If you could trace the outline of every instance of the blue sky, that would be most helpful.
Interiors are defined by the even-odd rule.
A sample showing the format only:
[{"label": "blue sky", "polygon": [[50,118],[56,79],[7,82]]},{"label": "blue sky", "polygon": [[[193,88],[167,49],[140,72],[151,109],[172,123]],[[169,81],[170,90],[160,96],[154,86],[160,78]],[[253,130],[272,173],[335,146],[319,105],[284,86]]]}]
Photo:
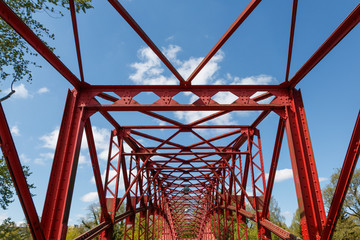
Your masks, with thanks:
[{"label": "blue sky", "polygon": [[[360,84],[360,29],[358,25],[321,63],[308,74],[298,86],[302,92],[319,175],[322,187],[327,184],[327,180],[337,167],[341,167],[359,108],[360,98],[358,91]],[[121,2],[148,35],[166,55],[184,77],[196,66],[228,28],[246,5],[247,1],[192,0],[176,1],[155,1],[133,0]],[[254,84],[278,84],[284,80],[286,64],[292,1],[263,1],[233,35],[195,81],[196,84]],[[39,57],[35,60],[44,67],[33,69],[33,83],[24,82],[16,83],[16,94],[3,104],[22,163],[28,165],[33,173],[29,180],[36,185],[34,201],[40,216],[45,197],[58,129],[60,125],[67,91],[72,86],[44,60]],[[177,82],[136,34],[106,1],[94,1],[94,8],[87,13],[78,15],[78,22],[85,80],[93,84],[143,84]],[[358,5],[357,1],[309,1],[299,1],[292,62],[290,76],[294,74],[340,23]],[[40,13],[36,16],[55,33],[56,40],[49,43],[57,48],[55,52],[68,67],[79,77],[77,61],[69,13],[62,17],[50,17],[45,13]],[[92,170],[85,143],[82,148],[69,224],[76,224],[86,212],[86,207],[94,201],[96,188],[92,180]],[[288,223],[297,207],[290,161],[285,139],[279,162],[277,178],[273,193]],[[277,124],[277,116],[273,113],[260,126],[266,171],[268,172]],[[92,118],[101,167],[103,172],[111,127],[101,117]],[[17,199],[6,211],[0,211],[0,220],[8,216],[19,222],[25,219]],[[252,113],[242,114],[234,113],[216,121],[224,123],[248,123],[257,116]],[[143,123],[147,118],[136,113],[122,113],[117,115],[123,125],[134,125]],[[191,114],[179,113],[165,113],[180,121],[190,121],[204,113]],[[11,84],[5,81],[0,87],[4,95]],[[218,101],[230,101],[231,97],[218,95]],[[183,102],[191,101],[191,96],[183,95]],[[152,97],[146,95],[138,98],[146,101]]]}]

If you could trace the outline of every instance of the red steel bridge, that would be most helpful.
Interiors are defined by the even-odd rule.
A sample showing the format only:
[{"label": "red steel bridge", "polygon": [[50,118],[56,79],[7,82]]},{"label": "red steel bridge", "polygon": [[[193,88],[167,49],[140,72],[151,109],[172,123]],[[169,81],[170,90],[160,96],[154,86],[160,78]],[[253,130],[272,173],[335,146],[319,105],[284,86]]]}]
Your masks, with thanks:
[{"label": "red steel bridge", "polygon": [[[247,239],[247,221],[254,221],[257,228],[258,239],[271,239],[271,232],[284,239],[297,239],[297,237],[273,223],[269,216],[269,207],[283,136],[286,132],[301,220],[302,239],[331,239],[359,155],[360,135],[360,116],[357,118],[331,207],[326,215],[323,202],[301,94],[295,87],[360,21],[360,3],[293,76],[289,76],[298,0],[293,1],[285,81],[277,85],[193,85],[192,81],[253,11],[261,1],[252,0],[188,78],[184,79],[165,56],[120,3],[116,0],[108,0],[113,7],[139,36],[155,53],[178,80],[178,85],[93,85],[84,81],[78,32],[73,0],[69,1],[80,73],[79,80],[4,2],[0,0],[0,15],[11,26],[75,88],[68,93],[41,219],[36,211],[3,110],[0,105],[0,144],[34,239],[65,239],[82,137],[86,136],[101,209],[101,223],[76,239],[91,239],[98,235],[102,239],[111,239],[114,225],[121,221],[125,222],[125,239],[134,239],[137,231],[137,239]],[[102,181],[91,123],[93,114],[99,114],[112,125],[105,183]],[[268,178],[265,173],[259,125],[272,111],[278,115],[278,126]],[[111,115],[115,112],[135,111],[167,123],[166,125],[147,125],[125,126]],[[233,111],[255,111],[259,113],[255,121],[244,125],[226,125],[206,124],[210,121]],[[186,124],[160,114],[167,111],[216,111],[211,115]],[[212,97],[220,92],[232,93],[237,99],[229,104],[219,104]],[[144,92],[154,93],[157,97],[156,101],[146,104],[138,103],[133,97]],[[175,100],[174,96],[188,91],[198,97],[194,102],[185,104]],[[222,134],[204,138],[201,130],[222,129]],[[195,136],[185,143],[176,138],[182,134]],[[119,194],[119,182],[123,182],[125,187],[124,195]],[[166,139],[155,134],[161,130],[169,133]],[[139,138],[148,139],[151,145],[143,145]],[[119,206],[124,206],[126,212],[118,213]],[[125,143],[131,148],[130,152],[124,151]],[[153,130],[151,135],[144,132],[149,129]]]}]

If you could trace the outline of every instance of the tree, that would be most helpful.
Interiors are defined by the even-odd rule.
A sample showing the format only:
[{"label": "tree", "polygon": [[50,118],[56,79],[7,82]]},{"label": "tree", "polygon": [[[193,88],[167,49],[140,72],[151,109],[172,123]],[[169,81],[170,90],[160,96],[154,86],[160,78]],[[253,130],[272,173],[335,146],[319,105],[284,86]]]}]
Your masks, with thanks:
[{"label": "tree", "polygon": [[292,233],[298,237],[302,238],[302,234],[300,221],[301,219],[300,217],[300,213],[299,209],[297,209],[293,217],[291,224],[289,228],[290,232]]},{"label": "tree", "polygon": [[[29,82],[33,81],[30,66],[42,67],[31,58],[31,56],[37,56],[37,53],[27,44],[25,40],[10,27],[4,20],[0,18],[0,79],[4,81],[10,78],[11,81],[19,81],[25,79]],[[54,34],[35,18],[36,13],[44,11],[50,16],[62,16],[61,8],[69,9],[69,0],[38,0],[34,1],[24,0],[5,0],[5,3],[9,5],[14,12],[33,30],[35,34],[39,37],[49,46],[46,41],[54,39]],[[75,0],[75,7],[77,12],[83,11],[83,12],[92,7],[91,0]],[[50,50],[55,50],[51,46]]]},{"label": "tree", "polygon": [[[333,237],[333,239],[360,239],[360,184],[360,169],[356,169],[354,173],[353,177],[350,183],[349,187],[337,224]],[[329,209],[331,205],[333,196],[337,185],[338,180],[340,175],[341,169],[337,169],[335,173],[332,174],[330,178],[330,182],[322,191],[324,199],[325,208]]]},{"label": "tree", "polygon": [[[14,201],[14,186],[9,172],[5,161],[4,157],[0,157],[0,162],[0,205],[2,209],[6,210],[10,203]],[[0,226],[0,239],[31,239],[29,230],[27,224],[21,224],[20,226],[16,226],[16,223],[11,220],[11,218],[6,218]],[[24,175],[27,179],[31,174],[28,166],[23,166]],[[36,187],[32,184],[29,185],[30,190]]]},{"label": "tree", "polygon": [[270,220],[277,225],[283,228],[286,228],[285,219],[286,218],[282,215],[281,214],[281,210],[278,204],[278,203],[275,198],[271,197],[269,208]]},{"label": "tree", "polygon": [[[348,191],[337,223],[333,237],[333,239],[340,239],[345,240],[356,239],[360,239],[360,192],[359,194],[360,186],[360,169],[356,169],[354,173],[353,177],[350,183]],[[325,206],[328,211],[332,203],[332,201],[339,177],[340,175],[341,169],[337,169],[330,177],[330,181],[322,191]],[[297,236],[302,237],[301,233],[300,220],[300,214],[298,209],[292,221],[290,228],[291,232]]]},{"label": "tree", "polygon": [[19,226],[15,225],[17,224],[10,219],[12,218],[6,218],[0,226],[0,239],[5,240],[11,240],[15,239],[22,240],[29,240],[31,239],[30,232],[26,224],[22,224]]},{"label": "tree", "polygon": [[[8,205],[15,200],[13,199],[14,193],[14,186],[9,172],[5,161],[4,157],[0,157],[0,183],[1,181],[0,188],[0,204],[1,208],[5,210],[8,206]],[[23,166],[23,169],[25,177],[28,178],[31,174],[31,173],[28,166]],[[35,188],[34,184],[30,184],[28,185],[30,189]]]},{"label": "tree", "polygon": [[[278,204],[278,203],[274,197],[271,197],[269,208],[270,221],[282,228],[286,230],[288,230],[287,226],[285,223],[285,217],[281,215],[281,210]],[[248,238],[251,239],[257,239],[257,230],[256,223],[252,221],[248,220],[247,222],[248,232]],[[272,233],[272,239],[276,240],[281,239],[281,238],[276,235]],[[248,205],[247,204],[247,209],[248,211],[253,213],[254,212],[253,208]]]},{"label": "tree", "polygon": [[[271,197],[269,208],[270,219],[273,223],[286,230],[288,229],[286,224],[285,223],[285,218],[282,214],[281,216],[281,210],[275,198]],[[281,238],[276,235],[272,233],[272,239],[275,240],[280,240]]]},{"label": "tree", "polygon": [[[97,204],[91,204],[88,208],[88,212],[86,216],[86,217],[81,218],[81,224],[79,225],[69,226],[68,229],[66,239],[69,240],[73,239],[78,236],[95,227],[100,224],[101,219],[101,209],[99,205]],[[116,240],[120,240],[123,239],[125,226],[124,225],[124,220],[114,225],[113,230],[113,234],[112,239]],[[122,204],[117,212],[117,215],[124,213],[125,209]],[[98,237],[94,238],[98,240]]]}]

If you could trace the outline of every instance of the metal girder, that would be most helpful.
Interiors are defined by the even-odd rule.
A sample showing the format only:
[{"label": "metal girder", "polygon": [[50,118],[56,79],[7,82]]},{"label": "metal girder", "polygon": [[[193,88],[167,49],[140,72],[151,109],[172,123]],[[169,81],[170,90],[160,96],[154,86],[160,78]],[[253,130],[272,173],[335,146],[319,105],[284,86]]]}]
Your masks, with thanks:
[{"label": "metal girder", "polygon": [[334,194],[333,198],[326,221],[325,225],[323,230],[321,239],[326,240],[331,239],[335,229],[336,223],[338,219],[351,180],[359,157],[360,151],[360,113],[359,111],[355,125],[349,145],[342,168],[338,181]]},{"label": "metal girder", "polygon": [[41,220],[41,224],[43,228],[44,234],[46,239],[62,239],[66,236],[67,226],[75,179],[81,142],[85,121],[87,117],[83,108],[78,108],[82,97],[80,92],[74,90],[68,92],[68,95],[64,111],[63,121],[61,125],[52,168]]},{"label": "metal girder", "polygon": [[65,79],[71,83],[75,88],[81,88],[81,82],[58,58],[44,43],[10,8],[3,0],[0,0],[0,17],[4,20],[17,32],[41,55],[61,74],[63,75]]},{"label": "metal girder", "polygon": [[4,156],[5,161],[9,170],[11,178],[15,188],[21,204],[26,218],[28,222],[31,233],[35,238],[40,240],[45,239],[35,207],[26,180],[16,148],[12,138],[10,130],[1,104],[0,102],[0,146]]},{"label": "metal girder", "polygon": [[203,68],[226,42],[237,29],[246,19],[257,6],[261,1],[262,0],[252,0],[230,27],[226,32],[211,50],[189,77],[186,81],[187,83],[191,83],[191,82]]},{"label": "metal girder", "polygon": [[146,34],[131,16],[126,10],[120,3],[119,1],[115,0],[108,0],[111,4],[127,22],[134,30],[144,41],[153,51],[161,60],[168,68],[180,82],[182,85],[185,81],[183,78],[175,68],[160,50],[154,43]]},{"label": "metal girder", "polygon": [[[275,234],[283,239],[290,240],[300,240],[300,238],[296,237],[296,236],[280,227],[268,220],[264,219],[259,221],[260,225],[264,227]],[[230,206],[227,208],[231,211],[236,211],[244,217],[252,221],[256,222],[255,214],[248,211],[244,209],[236,210],[237,209],[232,206]]]},{"label": "metal girder", "polygon": [[290,69],[292,55],[293,43],[295,28],[296,19],[297,11],[298,0],[293,0],[292,13],[291,20],[290,33],[289,42],[288,55],[286,68],[285,81],[288,81]]},{"label": "metal girder", "polygon": [[339,26],[317,50],[307,61],[295,74],[289,81],[287,85],[292,88],[293,88],[313,69],[332,49],[352,30],[360,21],[360,4],[356,6],[356,7]]},{"label": "metal girder", "polygon": [[271,200],[273,185],[274,184],[276,171],[279,157],[282,143],[285,126],[285,120],[280,117],[278,127],[277,133],[275,141],[274,149],[272,158],[271,163],[268,179],[267,187],[265,192],[264,205],[262,214],[261,218],[266,218],[269,212],[270,200]]},{"label": "metal girder", "polygon": [[[100,239],[112,239],[113,225],[125,220],[125,239],[134,239],[135,228],[144,239],[177,239],[187,237],[202,239],[233,238],[248,239],[246,219],[256,222],[259,239],[271,239],[270,231],[283,239],[297,239],[293,235],[271,222],[269,218],[269,207],[284,130],[286,128],[299,208],[302,214],[301,225],[304,239],[330,239],[359,155],[360,112],[357,120],[328,217],[326,218],[301,94],[295,87],[331,50],[360,22],[360,3],[288,82],[297,12],[297,0],[293,1],[285,82],[278,85],[191,85],[198,74],[258,5],[261,0],[252,0],[226,32],[192,73],[186,81],[120,3],[116,0],[108,0],[114,8],[154,52],[179,81],[179,85],[91,85],[85,82],[82,64],[78,31],[73,0],[69,2],[81,81],[65,66],[4,2],[0,0],[0,16],[11,26],[68,81],[76,88],[68,94],[43,211],[40,223],[29,191],[3,111],[0,104],[0,143],[34,239],[65,239],[82,135],[85,129],[102,214],[100,224],[75,239],[90,239],[100,235]],[[105,183],[103,188],[93,133],[89,117],[98,111],[114,128],[111,135]],[[258,126],[272,111],[280,116],[268,181],[266,186],[261,143]],[[157,120],[165,122],[165,126],[142,125],[138,126],[123,126],[111,115],[110,111],[135,111]],[[247,125],[215,124],[209,123],[231,112],[244,110],[261,111],[255,121]],[[216,111],[210,115],[185,124],[162,114],[165,111]],[[195,94],[198,98],[191,103],[184,104],[174,100],[177,95],[185,92]],[[226,104],[219,103],[214,99],[219,92],[236,95],[236,101]],[[153,93],[159,97],[156,101],[144,104],[139,103],[137,96],[143,93]],[[150,134],[146,131],[159,129],[170,132],[166,137]],[[206,138],[202,131],[219,130],[224,133]],[[177,139],[183,132],[191,135],[196,141],[189,139],[184,143]],[[120,181],[124,184],[124,194],[120,194]],[[125,206],[125,213],[117,213],[121,205]],[[125,143],[131,148],[131,152],[124,152]],[[145,139],[152,144],[142,144],[141,139]],[[250,207],[254,214],[247,211],[245,207]],[[246,188],[252,188],[252,193],[247,193]],[[112,156],[112,149],[117,149],[116,153]]]},{"label": "metal girder", "polygon": [[300,92],[293,89],[293,105],[287,110],[288,114],[286,122],[286,126],[287,136],[291,160],[297,196],[301,218],[301,226],[304,239],[315,239],[321,236],[322,227],[324,226],[326,218],[317,172],[308,129]]},{"label": "metal girder", "polygon": [[75,9],[75,5],[74,0],[70,0],[69,2],[71,15],[72,23],[73,25],[74,37],[76,48],[79,69],[81,82],[85,82],[84,78],[82,62],[80,47],[79,37],[77,25],[76,14]]},{"label": "metal girder", "polygon": [[103,217],[106,221],[110,221],[110,216],[109,216],[106,204],[106,198],[101,178],[101,174],[100,170],[97,156],[96,151],[94,136],[93,136],[91,124],[90,119],[88,119],[85,123],[85,132],[86,134],[89,151],[90,156],[93,170],[94,174],[94,177],[99,197],[99,201],[101,209],[102,209]]}]

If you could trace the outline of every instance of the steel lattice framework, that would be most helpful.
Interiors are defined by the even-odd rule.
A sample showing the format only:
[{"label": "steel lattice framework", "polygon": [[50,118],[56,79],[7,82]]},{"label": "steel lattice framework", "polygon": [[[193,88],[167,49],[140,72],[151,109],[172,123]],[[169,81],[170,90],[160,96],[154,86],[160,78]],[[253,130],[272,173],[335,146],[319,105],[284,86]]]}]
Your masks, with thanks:
[{"label": "steel lattice framework", "polygon": [[[293,4],[285,82],[278,85],[192,85],[192,81],[261,1],[252,0],[204,59],[188,78],[184,79],[170,62],[117,0],[108,1],[161,60],[179,81],[178,85],[161,86],[153,85],[92,85],[84,81],[76,19],[73,0],[69,0],[80,72],[80,80],[62,63],[4,2],[0,0],[0,16],[11,26],[68,81],[75,87],[68,94],[41,220],[36,211],[21,166],[3,110],[0,105],[0,144],[34,239],[65,239],[82,136],[85,131],[101,208],[101,223],[76,239],[90,239],[99,235],[101,239],[111,239],[114,224],[125,221],[125,239],[247,239],[247,221],[255,221],[259,239],[271,239],[271,232],[286,240],[298,238],[275,224],[269,219],[269,207],[283,136],[286,131],[300,214],[303,239],[331,239],[332,234],[359,155],[360,135],[360,114],[357,120],[335,193],[333,202],[326,217],[301,94],[295,87],[312,69],[325,56],[360,22],[360,3],[298,71],[289,79],[289,75],[297,6],[297,0]],[[102,182],[90,117],[99,112],[114,128],[111,132],[105,182]],[[266,182],[260,133],[257,127],[273,111],[279,116],[279,120],[269,175]],[[115,111],[135,111],[167,123],[163,126],[122,126],[110,113]],[[261,111],[256,120],[248,125],[211,125],[207,123],[232,111]],[[216,111],[211,115],[186,124],[160,114],[165,111]],[[154,93],[158,99],[152,103],[142,105],[133,98],[144,91]],[[212,99],[219,91],[236,95],[236,100],[230,104],[221,104]],[[190,105],[181,103],[173,98],[183,92],[190,92],[198,97]],[[221,129],[225,132],[205,139],[201,130]],[[145,130],[168,131],[168,138],[147,134]],[[193,136],[186,144],[177,139],[182,134]],[[119,182],[124,182],[125,194],[119,195]],[[139,138],[148,139],[153,145],[143,146]],[[125,213],[117,214],[120,206],[125,206]],[[124,150],[125,143],[131,148],[131,153]],[[251,189],[251,195],[246,189]]]}]

